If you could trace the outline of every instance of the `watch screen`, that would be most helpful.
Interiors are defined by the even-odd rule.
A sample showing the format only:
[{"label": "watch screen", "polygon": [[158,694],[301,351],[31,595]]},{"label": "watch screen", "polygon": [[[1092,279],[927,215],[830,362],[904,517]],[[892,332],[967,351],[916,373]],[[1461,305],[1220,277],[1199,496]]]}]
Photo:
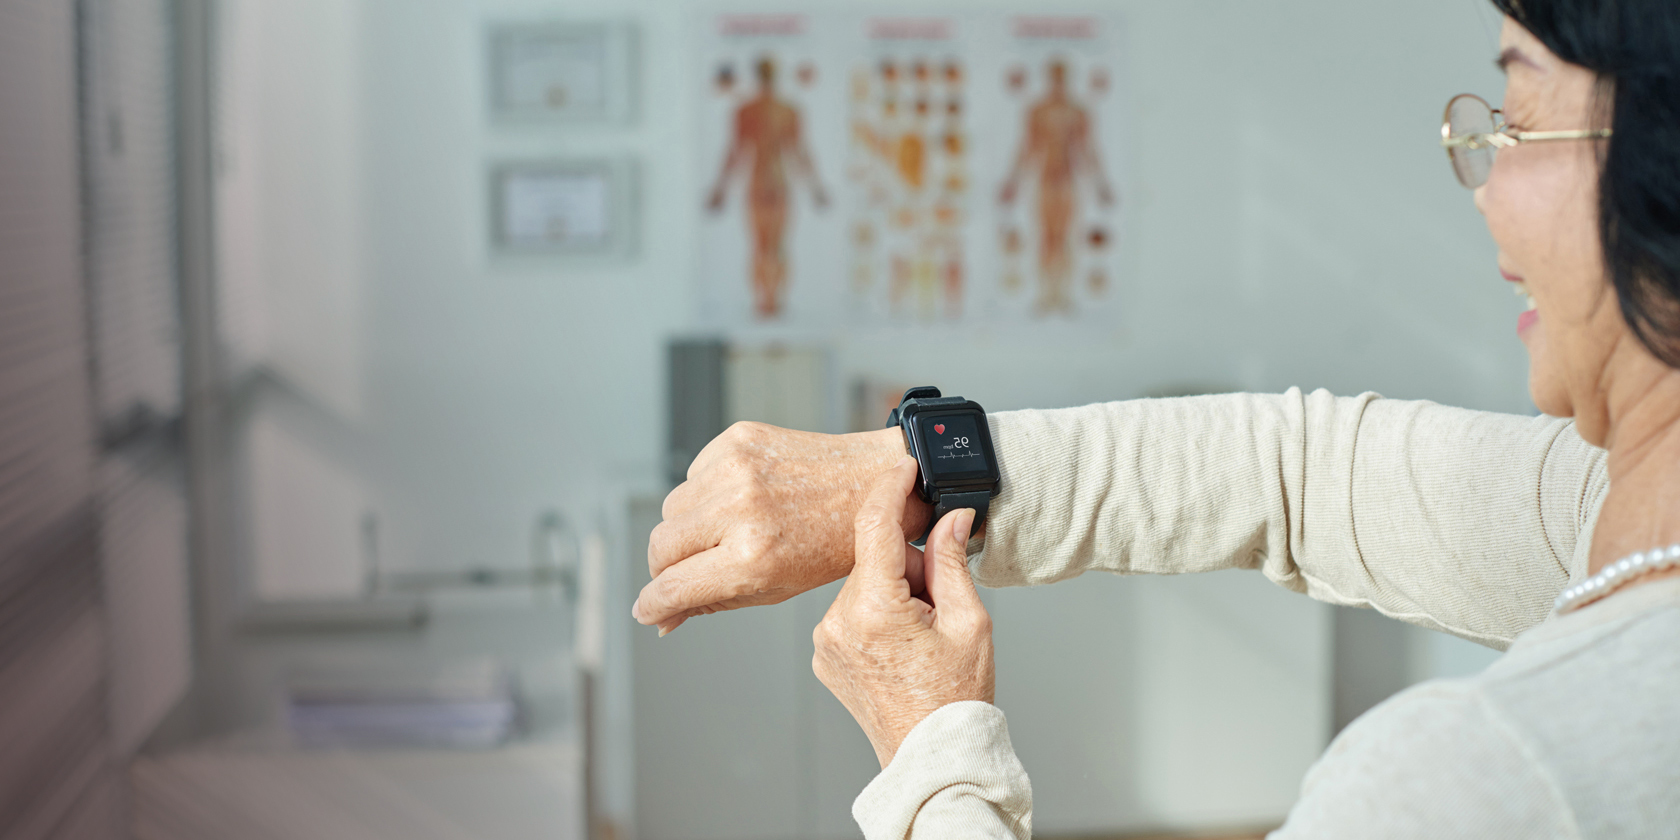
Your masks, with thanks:
[{"label": "watch screen", "polygon": [[978,423],[981,418],[974,414],[951,414],[919,418],[928,463],[934,480],[959,477],[966,478],[986,471],[987,465],[979,434]]}]

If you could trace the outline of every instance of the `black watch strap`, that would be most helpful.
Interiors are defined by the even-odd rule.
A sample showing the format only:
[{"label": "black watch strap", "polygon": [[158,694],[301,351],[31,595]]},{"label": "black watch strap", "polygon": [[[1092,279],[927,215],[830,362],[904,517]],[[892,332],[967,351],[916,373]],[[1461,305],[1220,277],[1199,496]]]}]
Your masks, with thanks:
[{"label": "black watch strap", "polygon": [[970,534],[978,532],[984,524],[992,495],[988,489],[969,492],[942,492],[935,505],[927,527],[922,536],[911,544],[920,547],[924,545],[934,526],[949,512],[963,508],[972,508],[977,512],[970,529]]}]

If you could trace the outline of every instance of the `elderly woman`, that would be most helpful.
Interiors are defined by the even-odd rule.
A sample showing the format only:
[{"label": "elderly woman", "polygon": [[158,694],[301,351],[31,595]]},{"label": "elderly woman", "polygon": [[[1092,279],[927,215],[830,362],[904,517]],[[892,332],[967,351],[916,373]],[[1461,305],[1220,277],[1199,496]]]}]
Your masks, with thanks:
[{"label": "elderly woman", "polygon": [[693,615],[783,599],[848,574],[846,585],[816,633],[815,670],[863,726],[884,768],[853,805],[867,837],[1028,837],[1032,794],[993,698],[990,625],[968,575],[989,586],[1046,584],[1095,569],[1128,574],[1256,568],[1281,585],[1331,603],[1360,606],[1508,651],[1477,678],[1425,683],[1397,695],[1345,729],[1306,777],[1299,802],[1275,837],[1680,837],[1680,4],[1672,0],[1493,0],[1505,15],[1499,63],[1509,76],[1503,116],[1471,96],[1452,100],[1444,137],[1457,177],[1470,188],[1499,248],[1499,270],[1533,299],[1517,328],[1532,357],[1531,396],[1547,417],[1528,418],[1364,397],[1238,395],[1119,403],[1058,411],[1001,413],[989,417],[1004,482],[980,539],[969,540],[974,512],[957,509],[933,526],[925,555],[903,541],[925,529],[928,508],[909,494],[917,472],[896,430],[832,437],[741,425],[709,446],[670,498],[649,550],[654,579],[641,594],[634,615],[666,632]]}]

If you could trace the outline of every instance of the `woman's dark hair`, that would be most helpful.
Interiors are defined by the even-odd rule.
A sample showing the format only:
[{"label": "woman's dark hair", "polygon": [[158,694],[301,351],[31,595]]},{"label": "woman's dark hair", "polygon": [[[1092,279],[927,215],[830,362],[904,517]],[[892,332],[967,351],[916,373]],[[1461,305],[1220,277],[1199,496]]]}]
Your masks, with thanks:
[{"label": "woman's dark hair", "polygon": [[1680,0],[1492,0],[1494,6],[1516,21],[1564,61],[1588,68],[1613,85],[1612,137],[1602,163],[1600,183],[1600,227],[1606,266],[1625,320],[1642,343],[1670,367],[1680,368]]}]

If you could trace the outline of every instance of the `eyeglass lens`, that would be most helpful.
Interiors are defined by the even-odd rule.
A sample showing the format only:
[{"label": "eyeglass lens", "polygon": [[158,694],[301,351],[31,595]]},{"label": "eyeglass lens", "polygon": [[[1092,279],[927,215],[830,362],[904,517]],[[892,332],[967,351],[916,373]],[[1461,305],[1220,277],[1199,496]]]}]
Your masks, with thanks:
[{"label": "eyeglass lens", "polygon": [[[1451,103],[1448,114],[1450,134],[1454,138],[1472,134],[1490,134],[1496,129],[1492,111],[1486,103],[1474,97],[1460,96]],[[1473,189],[1486,183],[1494,158],[1494,147],[1488,146],[1474,149],[1462,146],[1450,149],[1450,157],[1457,178],[1464,186]]]}]

